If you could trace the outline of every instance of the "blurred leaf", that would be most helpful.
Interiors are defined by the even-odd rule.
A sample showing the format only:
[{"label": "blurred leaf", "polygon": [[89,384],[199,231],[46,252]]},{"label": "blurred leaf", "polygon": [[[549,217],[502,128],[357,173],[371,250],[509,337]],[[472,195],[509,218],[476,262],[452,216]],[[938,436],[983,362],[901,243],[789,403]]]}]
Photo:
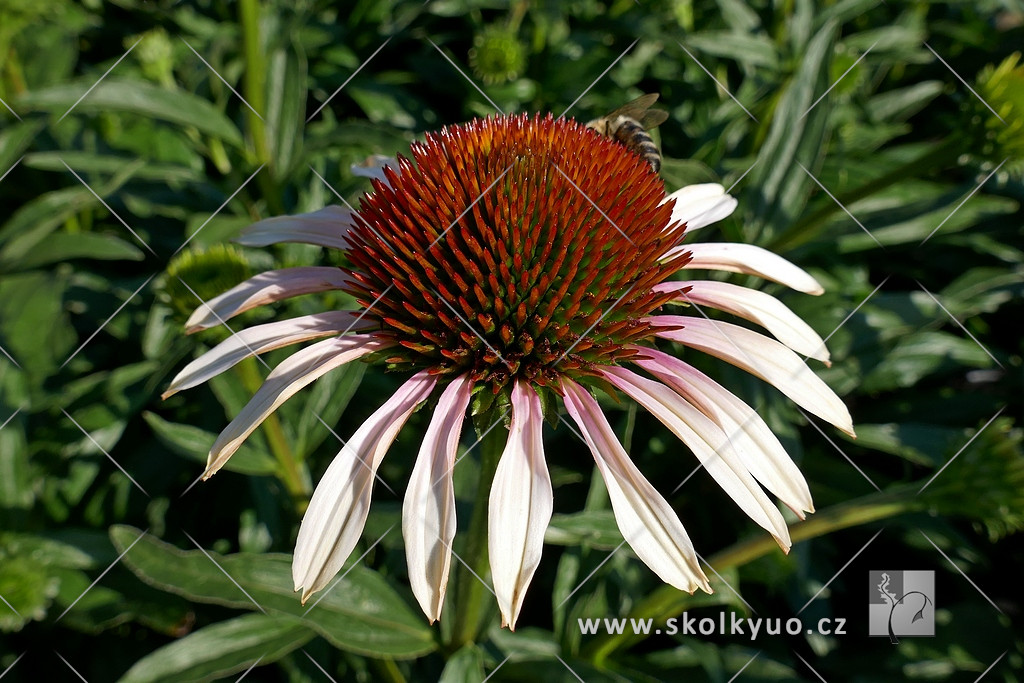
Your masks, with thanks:
[{"label": "blurred leaf", "polygon": [[95,81],[91,78],[79,83],[58,85],[25,93],[15,101],[20,107],[63,114],[74,106],[75,113],[126,112],[183,126],[188,126],[239,147],[243,145],[242,135],[232,121],[209,102],[189,92],[161,87],[140,80],[122,80],[112,77],[99,82],[75,107],[76,103]]},{"label": "blurred leaf", "polygon": [[865,392],[877,392],[912,386],[928,375],[947,372],[959,366],[987,367],[993,364],[987,353],[973,340],[960,338],[948,333],[937,331],[922,331],[902,338],[884,358],[865,375],[861,388]]},{"label": "blurred leaf", "polygon": [[753,195],[747,209],[755,216],[749,227],[749,234],[757,236],[759,241],[764,241],[791,224],[802,212],[812,188],[816,187],[807,171],[814,173],[823,150],[826,129],[830,111],[827,99],[819,100],[828,88],[830,56],[835,46],[836,25],[827,22],[812,39],[795,72],[783,87],[770,123],[765,141],[758,153],[758,163],[750,173],[748,196]]},{"label": "blurred leaf", "polygon": [[294,450],[299,456],[304,458],[329,436],[335,441],[328,428],[333,429],[342,415],[360,384],[367,366],[363,363],[350,363],[320,378],[306,395],[306,399],[297,409],[297,413],[285,423],[294,426],[295,444]]},{"label": "blurred leaf", "polygon": [[[14,272],[36,268],[54,263],[60,263],[79,258],[103,260],[124,260],[139,261],[144,259],[145,255],[140,249],[116,236],[99,233],[63,233],[47,237],[45,249],[36,249],[7,267],[8,272]],[[0,263],[0,268],[4,268],[6,264]]]},{"label": "blurred leaf", "polygon": [[210,625],[162,647],[139,660],[118,680],[124,683],[138,683],[176,680],[209,681],[247,670],[252,666],[272,663],[311,640],[316,634],[298,619],[279,615],[249,614]]},{"label": "blurred leaf", "polygon": [[[147,536],[138,541],[123,561],[142,581],[193,600],[246,609],[262,609],[301,618],[335,646],[348,651],[374,656],[415,657],[434,650],[437,646],[422,614],[413,611],[380,574],[360,566],[348,566],[341,580],[316,596],[313,606],[303,607],[292,588],[291,557],[282,555],[206,554],[201,550],[185,551]],[[134,542],[142,532],[127,526],[114,525],[110,530],[112,541],[122,551]]]},{"label": "blurred leaf", "polygon": [[747,68],[758,67],[774,70],[779,67],[777,48],[767,36],[734,31],[720,32],[705,31],[687,36],[685,41],[688,47],[694,48],[701,53],[736,60]]},{"label": "blurred leaf", "polygon": [[5,124],[5,128],[0,133],[0,176],[6,175],[18,160],[31,143],[33,139],[42,127],[42,123],[33,121],[31,122],[18,122],[14,124]]},{"label": "blurred leaf", "polygon": [[[154,413],[147,411],[142,416],[153,430],[159,440],[175,453],[200,463],[205,467],[208,455],[217,435],[190,425],[171,423]],[[223,469],[253,476],[264,476],[273,475],[277,470],[277,464],[273,457],[250,441],[246,441],[225,465]]]},{"label": "blurred leaf", "polygon": [[271,53],[267,59],[268,71],[266,75],[267,98],[266,133],[273,162],[271,167],[275,177],[282,179],[287,178],[302,154],[306,97],[306,62],[290,45],[288,49],[280,48]]},{"label": "blurred leaf", "polygon": [[[57,152],[34,152],[25,156],[24,163],[29,168],[67,173],[65,163],[80,174],[115,174],[123,170],[126,165],[137,161],[136,157],[69,150]],[[199,181],[203,177],[199,170],[176,164],[151,161],[139,167],[135,174],[135,178],[165,182]]]},{"label": "blurred leaf", "polygon": [[596,510],[570,514],[554,514],[544,535],[546,544],[573,546],[583,544],[596,548],[610,550],[616,548],[624,541],[611,510]]},{"label": "blurred leaf", "polygon": [[485,679],[486,675],[484,670],[483,653],[477,645],[470,643],[461,648],[448,658],[444,669],[437,683],[476,683]]},{"label": "blurred leaf", "polygon": [[[0,279],[0,345],[13,355],[19,364],[34,373],[37,380],[46,377],[57,364],[66,360],[77,340],[77,336],[64,309],[63,301],[66,284],[65,278],[39,272],[6,275]],[[40,330],[45,330],[46,334],[39,335]]]}]

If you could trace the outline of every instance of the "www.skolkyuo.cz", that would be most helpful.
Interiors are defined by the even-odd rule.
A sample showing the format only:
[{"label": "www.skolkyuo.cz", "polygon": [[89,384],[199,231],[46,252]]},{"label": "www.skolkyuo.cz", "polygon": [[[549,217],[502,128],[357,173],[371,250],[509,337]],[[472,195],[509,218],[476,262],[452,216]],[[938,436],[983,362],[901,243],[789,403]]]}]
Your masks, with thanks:
[{"label": "www.skolkyuo.cz", "polygon": [[824,617],[806,626],[799,617],[745,617],[736,612],[720,612],[716,618],[711,616],[695,617],[685,612],[679,617],[670,618],[659,624],[652,619],[612,618],[579,618],[578,623],[581,634],[586,635],[608,634],[613,635],[631,634],[636,635],[677,635],[706,636],[719,635],[748,636],[752,641],[762,636],[813,634],[842,636],[846,634],[846,619],[839,617]]}]

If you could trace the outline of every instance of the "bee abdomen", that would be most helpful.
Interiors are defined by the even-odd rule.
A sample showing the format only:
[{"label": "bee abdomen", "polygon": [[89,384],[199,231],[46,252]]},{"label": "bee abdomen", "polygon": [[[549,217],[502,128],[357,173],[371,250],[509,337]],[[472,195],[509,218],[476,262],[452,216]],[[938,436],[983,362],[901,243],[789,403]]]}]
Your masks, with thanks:
[{"label": "bee abdomen", "polygon": [[661,158],[660,153],[652,138],[640,124],[634,120],[623,117],[618,123],[613,136],[622,144],[642,156],[651,166],[655,173],[660,170]]}]

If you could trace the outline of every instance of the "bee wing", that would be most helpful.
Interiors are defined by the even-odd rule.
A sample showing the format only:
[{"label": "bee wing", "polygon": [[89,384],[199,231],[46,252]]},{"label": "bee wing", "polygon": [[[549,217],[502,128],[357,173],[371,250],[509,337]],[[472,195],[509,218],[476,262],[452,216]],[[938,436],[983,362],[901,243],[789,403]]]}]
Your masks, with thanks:
[{"label": "bee wing", "polygon": [[663,123],[669,117],[668,112],[661,110],[653,110],[649,108],[657,101],[659,95],[656,93],[645,94],[610,113],[605,118],[613,121],[617,116],[624,116],[636,120],[645,129],[651,129]]}]

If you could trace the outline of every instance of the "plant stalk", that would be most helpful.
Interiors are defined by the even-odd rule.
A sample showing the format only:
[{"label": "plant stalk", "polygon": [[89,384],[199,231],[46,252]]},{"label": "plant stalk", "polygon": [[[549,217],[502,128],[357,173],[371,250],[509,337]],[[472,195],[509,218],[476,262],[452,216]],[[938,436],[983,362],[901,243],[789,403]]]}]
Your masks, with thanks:
[{"label": "plant stalk", "polygon": [[506,431],[499,426],[492,429],[483,437],[479,445],[480,461],[480,471],[466,547],[463,559],[469,568],[460,563],[456,595],[456,614],[448,651],[455,652],[466,644],[475,641],[481,628],[482,603],[487,589],[483,582],[489,568],[487,515],[490,490],[497,466],[506,441]]}]

